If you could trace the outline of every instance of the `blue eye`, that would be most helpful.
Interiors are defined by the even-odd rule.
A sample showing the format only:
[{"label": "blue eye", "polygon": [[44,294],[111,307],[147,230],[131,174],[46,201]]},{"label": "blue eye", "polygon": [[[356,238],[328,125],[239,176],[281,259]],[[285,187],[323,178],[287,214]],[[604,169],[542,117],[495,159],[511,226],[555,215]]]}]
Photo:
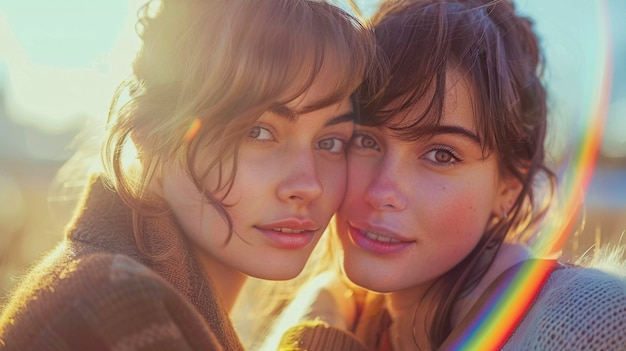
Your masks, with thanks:
[{"label": "blue eye", "polygon": [[255,126],[250,129],[248,136],[248,137],[253,139],[260,140],[272,140],[274,139],[271,133],[268,129],[259,126]]},{"label": "blue eye", "polygon": [[321,140],[321,141],[317,143],[317,148],[319,149],[328,151],[332,153],[340,153],[344,152],[345,148],[345,141],[338,138],[329,138],[327,139]]}]

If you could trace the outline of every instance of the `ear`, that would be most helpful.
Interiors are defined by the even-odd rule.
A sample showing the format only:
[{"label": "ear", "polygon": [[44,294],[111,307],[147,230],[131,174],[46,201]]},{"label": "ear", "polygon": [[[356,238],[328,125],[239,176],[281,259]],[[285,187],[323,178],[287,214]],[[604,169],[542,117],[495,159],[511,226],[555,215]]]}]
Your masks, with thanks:
[{"label": "ear", "polygon": [[516,199],[518,198],[522,189],[522,184],[519,179],[506,172],[499,180],[497,198],[494,204],[493,213],[495,217],[499,218],[506,217],[510,212]]}]

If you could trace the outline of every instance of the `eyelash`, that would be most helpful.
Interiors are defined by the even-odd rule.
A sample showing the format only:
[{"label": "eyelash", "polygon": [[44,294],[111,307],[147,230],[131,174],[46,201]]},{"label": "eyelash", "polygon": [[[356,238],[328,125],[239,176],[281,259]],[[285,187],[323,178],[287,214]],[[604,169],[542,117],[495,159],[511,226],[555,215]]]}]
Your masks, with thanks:
[{"label": "eyelash", "polygon": [[[428,161],[434,165],[438,167],[451,167],[457,165],[463,161],[460,155],[452,148],[448,146],[442,145],[437,145],[433,147],[420,158],[422,158]],[[448,162],[440,162],[435,159],[437,152],[444,152],[452,159]],[[432,154],[433,159],[427,157]]]},{"label": "eyelash", "polygon": [[[344,154],[346,147],[347,141],[341,138],[337,137],[330,137],[319,141],[316,144],[316,148],[320,150],[326,151],[332,154]],[[269,128],[258,125],[252,127],[249,132],[248,137],[252,142],[263,143],[272,142],[275,140],[272,132]],[[329,140],[333,140],[337,143],[342,143],[339,145],[341,150],[337,151],[333,150],[335,145],[334,144],[332,149],[326,149],[321,147],[321,143]],[[269,136],[263,139],[258,138],[264,130]],[[252,132],[259,130],[259,135],[255,136],[252,136]]]},{"label": "eyelash", "polygon": [[[274,138],[273,134],[270,129],[262,126],[257,125],[252,127],[249,132],[248,137],[251,141],[256,142],[264,143],[266,142],[270,142],[274,140]],[[259,137],[264,130],[268,135],[269,133],[269,138],[261,139],[259,139]],[[260,134],[255,137],[256,136],[252,136],[253,131],[255,131],[258,130]]]},{"label": "eyelash", "polygon": [[[365,150],[370,149],[374,150],[379,151],[381,150],[380,146],[376,139],[367,133],[361,132],[355,132],[352,137],[350,141],[350,146],[353,146],[361,150]],[[363,138],[367,138],[375,143],[375,145],[368,147],[362,145]]]},{"label": "eyelash", "polygon": [[[340,154],[344,154],[347,142],[344,140],[340,138],[336,137],[332,137],[324,139],[316,143],[316,148],[330,153],[336,155]],[[331,149],[326,149],[321,147],[321,144],[326,141],[328,141],[329,140],[333,140],[340,143],[340,150],[336,151],[334,151]],[[333,147],[334,150],[334,146],[337,146],[335,144]]]},{"label": "eyelash", "polygon": [[[452,167],[462,162],[463,160],[456,150],[451,147],[444,145],[435,145],[420,158],[424,159],[437,167]],[[360,150],[373,150],[380,151],[381,149],[379,144],[374,137],[364,132],[354,133],[351,143],[352,146]],[[440,162],[435,159],[438,152],[443,152],[451,158],[449,162]],[[363,145],[363,141],[364,137],[376,144],[369,147]],[[432,155],[432,158],[428,156]]]}]

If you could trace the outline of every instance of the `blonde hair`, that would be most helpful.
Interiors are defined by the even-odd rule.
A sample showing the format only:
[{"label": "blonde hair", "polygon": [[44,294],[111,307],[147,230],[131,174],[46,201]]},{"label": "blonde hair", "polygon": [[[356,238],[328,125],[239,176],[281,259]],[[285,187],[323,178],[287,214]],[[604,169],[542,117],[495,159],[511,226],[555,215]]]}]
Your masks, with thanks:
[{"label": "blonde hair", "polygon": [[[146,189],[164,162],[175,162],[188,172],[196,186],[205,195],[206,201],[217,209],[233,230],[231,219],[222,200],[214,195],[216,191],[229,191],[235,175],[238,145],[260,114],[275,105],[288,103],[307,90],[325,65],[332,61],[336,75],[334,88],[307,109],[311,111],[339,101],[350,95],[359,86],[370,64],[374,45],[370,34],[361,28],[359,22],[345,11],[325,2],[308,0],[247,0],[237,1],[215,0],[164,0],[148,2],[141,10],[137,30],[144,44],[134,60],[132,77],[120,86],[113,101],[109,119],[109,127],[102,153],[107,178],[122,198],[133,210],[135,237],[139,247],[143,247],[141,224],[144,216],[164,214],[163,201]],[[130,172],[124,164],[127,146],[134,142],[141,167],[137,173]],[[210,172],[217,172],[219,180],[214,188],[206,188],[204,180]],[[199,160],[196,156],[200,150],[209,152],[210,158]],[[128,101],[118,107],[121,95],[128,94]]]}]

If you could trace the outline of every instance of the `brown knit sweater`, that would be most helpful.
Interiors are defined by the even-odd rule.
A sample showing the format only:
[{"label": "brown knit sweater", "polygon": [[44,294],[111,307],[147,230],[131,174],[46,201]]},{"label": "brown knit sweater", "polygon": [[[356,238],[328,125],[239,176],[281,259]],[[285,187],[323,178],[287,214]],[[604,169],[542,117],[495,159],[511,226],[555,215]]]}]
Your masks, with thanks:
[{"label": "brown knit sweater", "polygon": [[131,211],[117,195],[96,179],[89,190],[79,213],[69,230],[66,239],[34,268],[14,293],[2,312],[0,319],[0,349],[22,351],[110,350],[121,351],[144,350],[243,350],[224,308],[216,296],[213,286],[201,268],[172,216],[146,219],[143,230],[147,238],[146,246],[152,254],[171,253],[158,262],[141,258],[133,236]]}]

